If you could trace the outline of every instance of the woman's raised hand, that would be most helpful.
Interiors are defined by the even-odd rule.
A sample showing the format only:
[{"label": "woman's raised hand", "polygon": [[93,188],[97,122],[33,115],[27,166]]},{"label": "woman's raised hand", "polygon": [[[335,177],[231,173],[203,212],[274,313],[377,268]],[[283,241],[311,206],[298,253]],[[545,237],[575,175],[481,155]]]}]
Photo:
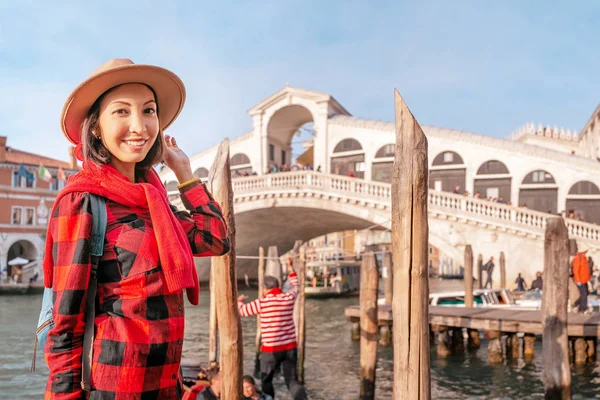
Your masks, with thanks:
[{"label": "woman's raised hand", "polygon": [[180,183],[186,182],[194,178],[191,169],[189,158],[182,149],[179,148],[175,138],[168,135],[164,135],[164,148],[163,163],[174,172],[177,178]]}]

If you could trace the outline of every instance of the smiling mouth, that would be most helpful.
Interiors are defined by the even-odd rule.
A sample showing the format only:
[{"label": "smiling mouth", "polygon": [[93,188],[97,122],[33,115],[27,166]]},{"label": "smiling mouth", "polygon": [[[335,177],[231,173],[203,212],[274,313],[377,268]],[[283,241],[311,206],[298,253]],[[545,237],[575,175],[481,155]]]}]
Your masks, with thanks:
[{"label": "smiling mouth", "polygon": [[135,147],[140,147],[144,146],[147,141],[148,140],[134,140],[136,141],[130,140],[125,140],[124,143],[130,146]]}]

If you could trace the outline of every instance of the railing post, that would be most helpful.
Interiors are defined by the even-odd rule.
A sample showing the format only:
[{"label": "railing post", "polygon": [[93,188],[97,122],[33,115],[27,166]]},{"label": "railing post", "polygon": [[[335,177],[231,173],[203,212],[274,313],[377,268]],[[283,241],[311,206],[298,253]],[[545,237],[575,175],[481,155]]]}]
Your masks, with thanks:
[{"label": "railing post", "polygon": [[311,186],[312,184],[312,173],[308,172],[306,178],[306,182],[307,186]]}]

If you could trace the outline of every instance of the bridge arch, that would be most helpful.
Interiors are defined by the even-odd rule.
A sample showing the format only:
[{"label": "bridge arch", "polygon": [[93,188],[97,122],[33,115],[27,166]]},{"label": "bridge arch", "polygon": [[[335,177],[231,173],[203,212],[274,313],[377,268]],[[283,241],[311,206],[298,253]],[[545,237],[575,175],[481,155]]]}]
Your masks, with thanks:
[{"label": "bridge arch", "polygon": [[481,198],[487,198],[498,199],[502,198],[503,202],[510,202],[511,196],[511,183],[512,179],[510,172],[505,163],[496,159],[489,160],[481,164],[474,179],[474,191],[475,193],[479,192]]},{"label": "bridge arch", "polygon": [[457,186],[459,187],[457,192],[462,193],[466,190],[466,166],[464,163],[463,159],[456,151],[447,150],[446,151],[440,152],[433,160],[430,170],[429,187],[437,191],[444,191],[448,192],[455,191]]},{"label": "bridge arch", "polygon": [[570,188],[567,196],[566,207],[567,215],[572,212],[574,212],[576,218],[588,222],[600,224],[600,188],[593,182],[586,180],[582,180],[573,184]]},{"label": "bridge arch", "polygon": [[331,160],[331,170],[333,174],[347,176],[352,176],[363,179],[366,168],[365,163],[365,155],[363,147],[358,140],[351,138],[345,138],[338,142],[334,148],[333,152],[330,156]]},{"label": "bridge arch", "polygon": [[372,175],[371,179],[375,181],[391,183],[393,165],[395,150],[395,143],[391,143],[383,146],[377,150],[374,157],[372,165]]},{"label": "bridge arch", "polygon": [[554,176],[548,171],[542,169],[539,169],[528,172],[522,180],[519,189],[519,198],[518,205],[526,207],[535,210],[555,214],[558,212],[558,188]]}]

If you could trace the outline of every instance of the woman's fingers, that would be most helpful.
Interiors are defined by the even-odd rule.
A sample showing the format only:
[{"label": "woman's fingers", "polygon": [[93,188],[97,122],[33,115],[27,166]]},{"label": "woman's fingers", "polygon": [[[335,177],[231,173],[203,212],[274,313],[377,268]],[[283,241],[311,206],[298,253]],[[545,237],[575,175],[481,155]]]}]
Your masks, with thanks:
[{"label": "woman's fingers", "polygon": [[164,137],[165,139],[165,143],[166,143],[168,147],[172,147],[177,146],[177,143],[175,138],[169,135],[165,135]]}]

